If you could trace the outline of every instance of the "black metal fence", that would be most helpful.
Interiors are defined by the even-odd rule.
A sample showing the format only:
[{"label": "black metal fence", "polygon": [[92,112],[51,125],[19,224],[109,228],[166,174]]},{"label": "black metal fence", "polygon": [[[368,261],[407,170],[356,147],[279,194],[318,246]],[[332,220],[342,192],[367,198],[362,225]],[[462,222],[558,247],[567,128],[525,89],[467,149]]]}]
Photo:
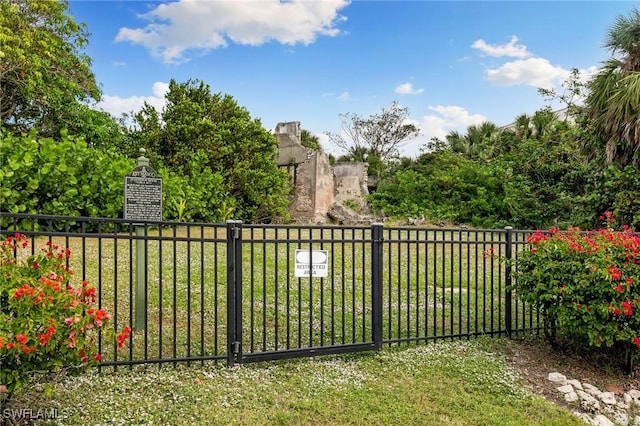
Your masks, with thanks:
[{"label": "black metal fence", "polygon": [[[508,290],[512,272],[502,260],[513,258],[524,245],[528,231],[388,227],[378,223],[370,226],[319,226],[251,225],[236,221],[218,224],[164,222],[133,225],[122,220],[0,213],[0,234],[22,233],[32,238],[31,252],[48,240],[71,250],[70,266],[78,280],[87,280],[98,288],[98,304],[110,312],[115,329],[129,324],[135,327],[126,350],[118,350],[113,342],[101,339],[99,343],[105,366],[162,363],[220,361],[234,363],[377,349],[387,345],[489,335],[504,336],[539,329],[541,322],[536,312],[514,298]],[[326,251],[326,276],[297,276],[296,252]]]}]

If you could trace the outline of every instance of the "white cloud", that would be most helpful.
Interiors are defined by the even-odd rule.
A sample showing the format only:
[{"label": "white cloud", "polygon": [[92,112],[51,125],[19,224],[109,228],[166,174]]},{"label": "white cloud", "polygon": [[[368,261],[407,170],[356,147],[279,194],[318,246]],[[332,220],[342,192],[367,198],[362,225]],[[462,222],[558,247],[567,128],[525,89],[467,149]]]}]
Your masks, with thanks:
[{"label": "white cloud", "polygon": [[479,124],[487,120],[482,114],[470,114],[465,108],[458,106],[445,106],[440,105],[436,106],[429,106],[428,109],[437,113],[437,115],[426,115],[421,118],[420,123],[420,133],[427,141],[434,137],[442,139],[451,131],[455,131],[466,130],[468,126]]},{"label": "white cloud", "polygon": [[169,90],[169,84],[164,82],[154,82],[152,86],[152,92],[155,97],[164,99],[164,98],[166,94]]},{"label": "white cloud", "polygon": [[130,42],[144,46],[165,63],[178,63],[186,61],[194,54],[203,54],[212,49],[224,47],[230,42],[243,45],[257,46],[272,41],[287,45],[303,44],[307,45],[312,43],[320,36],[335,36],[341,33],[336,26],[347,18],[337,12],[349,4],[349,0],[332,0],[316,1],[294,0],[283,2],[279,0],[245,1],[214,1],[180,0],[176,2],[162,4],[141,16],[150,22],[143,28],[121,28],[116,37],[116,42]]},{"label": "white cloud", "polygon": [[414,156],[420,153],[421,148],[434,137],[444,140],[446,135],[451,131],[466,131],[467,127],[487,121],[486,117],[480,114],[470,114],[464,107],[448,105],[448,106],[436,105],[438,106],[428,106],[428,109],[437,113],[425,115],[418,120],[413,122],[420,130],[419,136],[412,140],[407,142],[402,149],[402,155],[407,156]]},{"label": "white cloud", "polygon": [[347,101],[351,99],[351,94],[350,96],[349,92],[344,92],[338,96],[337,95],[337,99],[341,100],[342,101]]},{"label": "white cloud", "polygon": [[[489,44],[481,39],[474,42],[472,47],[489,56],[500,57],[506,56],[524,59],[510,60],[495,68],[487,69],[485,73],[487,80],[496,84],[509,86],[518,85],[525,85],[547,89],[556,88],[564,82],[571,75],[571,70],[553,64],[547,59],[540,57],[533,57],[525,45],[517,44],[518,36],[512,36],[510,42],[504,45]],[[597,67],[593,66],[586,69],[580,70],[580,81],[585,82],[597,71]]]},{"label": "white cloud", "polygon": [[155,82],[152,87],[152,96],[132,96],[127,98],[105,95],[101,101],[95,104],[95,108],[109,113],[115,117],[120,117],[122,114],[139,111],[145,102],[153,106],[156,110],[161,111],[166,102],[165,95],[169,87],[169,83],[159,82]]},{"label": "white cloud", "polygon": [[521,44],[517,44],[518,37],[514,35],[511,38],[509,43],[501,45],[487,43],[482,39],[476,40],[471,46],[472,48],[480,50],[483,53],[489,56],[498,57],[506,56],[523,58],[531,55],[526,46]]},{"label": "white cloud", "polygon": [[412,84],[410,83],[403,83],[395,88],[395,93],[402,94],[419,94],[424,92],[424,89],[420,88],[421,89],[414,89]]},{"label": "white cloud", "polygon": [[552,88],[561,83],[570,75],[570,70],[557,66],[551,64],[549,60],[542,58],[531,58],[524,60],[519,60],[508,62],[495,69],[490,69],[485,72],[488,80],[497,84],[504,85],[514,85],[525,84],[535,87],[548,88]]},{"label": "white cloud", "polygon": [[323,133],[316,133],[315,136],[318,137],[319,142],[321,146],[325,152],[332,153],[334,152],[330,150],[332,147],[329,142],[329,137],[327,134]]},{"label": "white cloud", "polygon": [[585,69],[580,69],[579,72],[580,72],[579,81],[583,83],[587,83],[592,77],[596,75],[600,68],[596,66],[591,66]]}]

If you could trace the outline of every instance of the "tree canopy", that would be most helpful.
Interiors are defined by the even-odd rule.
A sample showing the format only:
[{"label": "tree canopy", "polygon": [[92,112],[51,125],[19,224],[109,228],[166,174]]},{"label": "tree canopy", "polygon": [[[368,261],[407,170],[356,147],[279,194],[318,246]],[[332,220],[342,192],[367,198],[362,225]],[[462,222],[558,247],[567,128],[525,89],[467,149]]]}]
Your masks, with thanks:
[{"label": "tree canopy", "polygon": [[327,133],[330,141],[347,152],[346,158],[356,161],[380,162],[384,163],[399,155],[399,148],[409,140],[417,136],[419,132],[417,126],[409,121],[409,112],[408,108],[400,106],[398,102],[394,100],[389,107],[382,109],[380,113],[374,114],[367,118],[354,113],[345,113],[340,115],[342,119],[342,133]]},{"label": "tree canopy", "polygon": [[640,161],[640,95],[640,10],[634,9],[626,16],[619,16],[608,31],[604,46],[609,49],[613,56],[608,60],[588,85],[589,93],[587,99],[587,115],[591,119],[597,133],[606,144],[606,159],[609,164],[615,162],[621,164],[636,163]]},{"label": "tree canopy", "polygon": [[68,12],[68,1],[48,0],[5,0],[0,3],[0,121],[4,127],[16,133],[37,129],[41,135],[59,135],[59,130],[69,123],[68,105],[100,98],[100,92],[91,69],[91,58],[82,52],[88,42],[88,34],[83,24],[78,24]]},{"label": "tree canopy", "polygon": [[211,93],[209,86],[200,80],[190,80],[181,84],[171,79],[166,97],[167,103],[161,113],[146,103],[142,110],[134,115],[135,125],[130,137],[135,145],[143,146],[155,154],[158,161],[187,176],[192,176],[207,168],[222,177],[224,191],[229,198],[229,206],[234,207],[238,218],[254,221],[277,217],[287,217],[290,186],[288,173],[278,169],[275,159],[277,151],[277,139],[263,128],[259,120],[253,119],[245,108],[239,106],[232,96],[219,93]]}]

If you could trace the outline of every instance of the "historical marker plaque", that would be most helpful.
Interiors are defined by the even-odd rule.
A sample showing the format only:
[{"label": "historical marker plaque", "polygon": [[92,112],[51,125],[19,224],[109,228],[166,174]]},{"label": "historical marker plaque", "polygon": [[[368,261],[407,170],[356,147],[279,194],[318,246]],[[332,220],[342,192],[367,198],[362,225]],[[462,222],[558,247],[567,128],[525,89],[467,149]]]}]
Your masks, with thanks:
[{"label": "historical marker plaque", "polygon": [[146,165],[142,165],[135,168],[130,174],[125,177],[125,190],[124,219],[134,222],[145,222],[162,221],[162,178],[157,177],[155,170]]}]

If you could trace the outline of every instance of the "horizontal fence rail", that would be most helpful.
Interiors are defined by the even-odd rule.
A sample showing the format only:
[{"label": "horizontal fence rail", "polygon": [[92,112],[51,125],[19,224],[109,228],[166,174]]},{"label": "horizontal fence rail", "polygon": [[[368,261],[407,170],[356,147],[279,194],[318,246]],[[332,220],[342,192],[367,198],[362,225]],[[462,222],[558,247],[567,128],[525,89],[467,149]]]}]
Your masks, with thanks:
[{"label": "horizontal fence rail", "polygon": [[[505,336],[541,328],[539,313],[519,301],[510,293],[511,273],[502,260],[517,257],[531,231],[499,230],[437,229],[373,226],[252,225],[233,220],[223,224],[160,222],[132,224],[122,220],[0,213],[0,235],[24,234],[31,239],[31,254],[48,241],[72,251],[69,266],[78,280],[86,280],[98,288],[98,306],[107,309],[117,330],[128,324],[134,328],[126,351],[116,349],[114,343],[101,338],[98,347],[103,356],[102,366],[217,361],[234,363],[379,349],[384,345],[416,343],[439,339],[469,338],[481,335]],[[325,274],[297,277],[296,270],[313,267],[299,264],[296,253],[326,252]]]}]

